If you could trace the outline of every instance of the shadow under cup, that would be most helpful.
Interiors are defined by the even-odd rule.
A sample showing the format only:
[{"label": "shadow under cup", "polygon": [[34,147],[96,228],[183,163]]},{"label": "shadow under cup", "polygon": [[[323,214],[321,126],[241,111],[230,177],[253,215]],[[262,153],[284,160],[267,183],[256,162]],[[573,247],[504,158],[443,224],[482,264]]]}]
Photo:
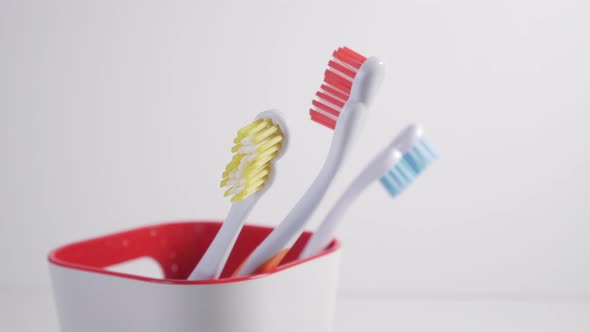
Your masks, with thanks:
[{"label": "shadow under cup", "polygon": [[[311,234],[306,232],[298,240],[277,269],[265,273],[237,278],[228,278],[250,253],[273,229],[269,227],[245,225],[238,238],[220,280],[187,281],[186,279],[215,236],[222,223],[215,221],[197,221],[158,224],[104,236],[71,244],[56,249],[49,254],[50,273],[62,332],[94,331],[187,332],[271,332],[331,331],[337,286],[340,243],[336,240],[322,253],[304,260],[296,259]],[[145,257],[153,258],[161,268],[165,278],[155,278],[112,271],[108,267]]]}]

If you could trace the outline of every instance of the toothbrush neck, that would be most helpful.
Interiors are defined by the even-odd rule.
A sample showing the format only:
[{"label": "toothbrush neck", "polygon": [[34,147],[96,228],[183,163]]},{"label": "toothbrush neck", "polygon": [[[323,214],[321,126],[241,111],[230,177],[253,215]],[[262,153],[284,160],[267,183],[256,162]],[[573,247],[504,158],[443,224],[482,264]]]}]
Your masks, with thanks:
[{"label": "toothbrush neck", "polygon": [[[362,125],[363,119],[366,112],[366,108],[362,103],[352,103],[348,102],[343,109],[337,123],[327,157],[316,179],[305,196],[309,199],[319,202],[334,179],[336,174],[340,169],[345,160],[348,156],[355,139]],[[315,198],[309,198],[309,195],[316,196]]]},{"label": "toothbrush neck", "polygon": [[350,99],[344,107],[341,112],[336,126],[326,161],[323,166],[321,172],[331,174],[337,172],[340,166],[349,154],[350,149],[363,126],[367,109],[365,105]]}]

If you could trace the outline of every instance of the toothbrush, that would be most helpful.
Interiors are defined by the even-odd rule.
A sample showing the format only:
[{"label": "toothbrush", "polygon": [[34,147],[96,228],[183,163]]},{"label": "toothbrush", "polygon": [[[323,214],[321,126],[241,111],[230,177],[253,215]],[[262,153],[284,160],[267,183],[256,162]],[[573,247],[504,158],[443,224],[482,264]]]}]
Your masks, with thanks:
[{"label": "toothbrush", "polygon": [[337,201],[324,220],[310,238],[298,258],[303,259],[314,255],[320,252],[328,246],[335,230],[347,210],[362,191],[379,178],[382,183],[392,197],[397,196],[438,157],[435,150],[423,136],[423,128],[415,123],[407,127],[381,152],[376,156],[352,182]]},{"label": "toothbrush", "polygon": [[226,187],[225,197],[231,196],[232,206],[226,218],[211,244],[190,275],[188,280],[206,280],[219,278],[228,257],[246,218],[258,200],[270,186],[274,178],[273,167],[274,162],[284,154],[287,146],[287,128],[281,115],[276,111],[266,111],[259,114],[253,122],[239,130],[232,149],[234,156],[222,174],[221,188]]},{"label": "toothbrush", "polygon": [[261,264],[266,262],[278,252],[286,247],[291,240],[299,236],[310,216],[315,210],[321,201],[348,154],[349,149],[361,126],[362,119],[368,111],[368,107],[382,81],[384,74],[384,64],[376,57],[367,58],[345,47],[334,51],[332,60],[328,63],[328,68],[325,72],[324,83],[316,94],[317,99],[313,101],[310,115],[312,120],[334,130],[332,141],[326,160],[315,180],[303,196],[285,218],[250,255],[236,275],[241,276],[252,274]]}]

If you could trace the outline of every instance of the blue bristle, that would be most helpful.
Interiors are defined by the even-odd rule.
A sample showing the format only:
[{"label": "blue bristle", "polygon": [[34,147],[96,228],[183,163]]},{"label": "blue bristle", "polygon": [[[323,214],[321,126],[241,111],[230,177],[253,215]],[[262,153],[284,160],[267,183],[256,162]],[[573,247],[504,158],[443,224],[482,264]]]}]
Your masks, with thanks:
[{"label": "blue bristle", "polygon": [[391,180],[398,189],[402,189],[406,187],[409,182],[400,174],[400,168],[395,168],[389,171],[389,180]]},{"label": "blue bristle", "polygon": [[396,172],[400,174],[401,174],[401,178],[406,181],[405,182],[407,186],[408,185],[414,180],[414,177],[411,170],[412,169],[409,163],[405,159],[401,159],[399,164],[397,168],[393,168],[398,171]]},{"label": "blue bristle", "polygon": [[380,181],[382,184],[386,189],[393,197],[397,195],[397,187],[392,185],[390,181],[386,178],[389,175],[385,175],[380,178]]},{"label": "blue bristle", "polygon": [[379,179],[389,193],[394,197],[401,193],[405,188],[411,184],[414,180],[423,170],[427,168],[429,164],[437,158],[437,154],[434,149],[426,139],[423,138],[417,142],[411,150],[405,153],[397,164],[386,174]]}]

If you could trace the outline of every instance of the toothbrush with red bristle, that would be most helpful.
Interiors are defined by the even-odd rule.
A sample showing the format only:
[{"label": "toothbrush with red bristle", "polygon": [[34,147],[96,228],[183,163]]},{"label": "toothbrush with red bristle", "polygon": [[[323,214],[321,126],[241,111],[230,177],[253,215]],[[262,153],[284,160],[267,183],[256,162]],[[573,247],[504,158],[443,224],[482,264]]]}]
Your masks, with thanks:
[{"label": "toothbrush with red bristle", "polygon": [[312,120],[334,130],[332,141],[327,157],[317,177],[302,197],[281,223],[274,229],[246,260],[237,274],[239,276],[249,275],[300,235],[310,217],[321,202],[334,178],[340,169],[361,126],[365,116],[377,90],[383,79],[385,67],[382,61],[375,57],[365,57],[346,47],[335,50],[324,74],[324,81],[316,95],[316,99],[312,103],[310,114]]}]

